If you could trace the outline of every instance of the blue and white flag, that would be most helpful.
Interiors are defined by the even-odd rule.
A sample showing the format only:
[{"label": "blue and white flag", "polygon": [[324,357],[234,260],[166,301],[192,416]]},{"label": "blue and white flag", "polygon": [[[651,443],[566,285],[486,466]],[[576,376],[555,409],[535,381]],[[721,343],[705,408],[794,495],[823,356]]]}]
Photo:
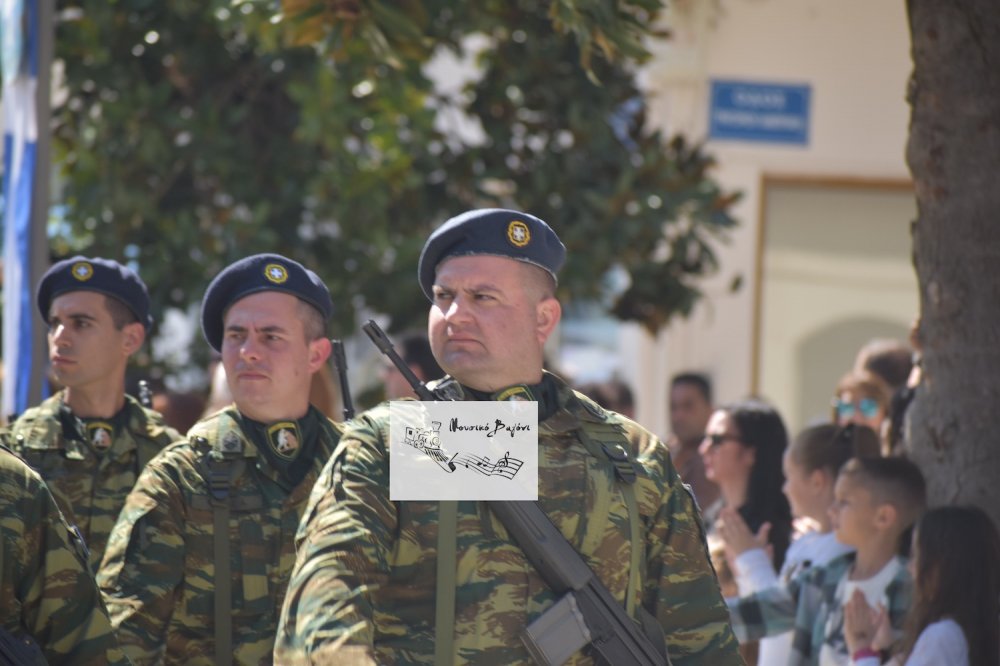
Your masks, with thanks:
[{"label": "blue and white flag", "polygon": [[31,386],[43,369],[32,367],[35,352],[34,345],[39,344],[33,301],[32,267],[30,263],[33,225],[47,223],[32,218],[33,194],[37,164],[36,144],[38,135],[36,104],[38,61],[38,0],[0,0],[0,45],[2,49],[2,80],[3,158],[3,345],[3,380],[2,417],[21,413],[32,403]]}]

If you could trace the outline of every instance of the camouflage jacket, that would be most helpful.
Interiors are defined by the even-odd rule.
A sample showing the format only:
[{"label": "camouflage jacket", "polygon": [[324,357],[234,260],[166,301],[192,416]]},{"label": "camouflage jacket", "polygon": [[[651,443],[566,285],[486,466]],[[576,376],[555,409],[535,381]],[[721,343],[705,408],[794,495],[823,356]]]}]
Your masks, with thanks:
[{"label": "camouflage jacket", "polygon": [[157,412],[143,408],[134,398],[126,395],[127,428],[118,433],[106,450],[100,452],[88,442],[79,427],[72,427],[60,418],[62,395],[57,395],[26,411],[10,426],[8,436],[11,447],[42,475],[66,518],[80,529],[90,553],[90,566],[96,571],[118,515],[143,466],[168,444],[181,438],[179,433],[165,424]]},{"label": "camouflage jacket", "polygon": [[323,417],[311,469],[299,484],[290,489],[240,428],[235,408],[227,408],[193,426],[186,439],[170,446],[148,464],[128,499],[112,535],[98,577],[118,638],[129,657],[137,664],[159,662],[186,664],[213,664],[215,640],[214,603],[215,553],[213,501],[207,480],[209,461],[221,454],[228,463],[228,483],[233,661],[240,664],[269,663],[281,604],[294,562],[294,536],[312,487],[339,440],[340,427]]},{"label": "camouflage jacket", "polygon": [[29,635],[40,645],[48,664],[87,665],[128,663],[116,642],[99,592],[76,538],[70,534],[69,528],[40,476],[9,451],[0,446],[0,627],[15,635]]},{"label": "camouflage jacket", "polygon": [[[299,533],[298,558],[283,610],[275,648],[276,664],[434,664],[438,502],[390,502],[387,449],[389,411],[386,403],[353,420],[315,487]],[[625,599],[631,553],[628,511],[611,462],[590,455],[579,434],[582,429],[611,424],[631,450],[638,476],[635,487],[642,524],[641,603],[663,626],[673,664],[743,664],[707,550],[704,533],[695,503],[673,468],[665,445],[633,421],[605,411],[550,375],[558,384],[558,410],[539,424],[539,504],[620,603]],[[555,597],[484,502],[459,502],[454,643],[454,664],[503,665],[532,663],[518,634],[555,602]],[[593,657],[578,651],[566,664],[594,664]]]}]

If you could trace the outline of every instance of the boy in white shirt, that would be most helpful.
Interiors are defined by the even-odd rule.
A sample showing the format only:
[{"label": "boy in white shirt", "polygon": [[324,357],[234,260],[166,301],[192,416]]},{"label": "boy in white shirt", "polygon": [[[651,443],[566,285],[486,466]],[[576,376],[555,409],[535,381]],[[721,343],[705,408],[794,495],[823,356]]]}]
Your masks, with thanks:
[{"label": "boy in white shirt", "polygon": [[840,543],[855,548],[856,552],[837,557],[823,566],[809,568],[782,585],[763,590],[742,598],[728,600],[734,629],[741,642],[794,630],[789,666],[820,666],[849,664],[849,656],[843,633],[844,606],[855,589],[861,589],[871,603],[880,603],[887,608],[891,626],[898,631],[910,604],[912,581],[903,558],[897,554],[909,541],[908,530],[925,506],[926,490],[923,475],[915,464],[903,458],[855,458],[846,463],[838,477],[830,513],[834,533]]}]

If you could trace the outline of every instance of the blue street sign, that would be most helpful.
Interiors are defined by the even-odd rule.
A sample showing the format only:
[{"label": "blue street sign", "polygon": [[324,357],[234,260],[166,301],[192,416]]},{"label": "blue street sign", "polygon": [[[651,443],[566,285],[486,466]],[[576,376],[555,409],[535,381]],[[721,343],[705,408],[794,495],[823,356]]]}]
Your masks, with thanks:
[{"label": "blue street sign", "polygon": [[714,139],[725,139],[802,145],[808,144],[809,132],[811,89],[809,85],[794,85],[726,80],[712,80],[711,88],[709,138]]}]

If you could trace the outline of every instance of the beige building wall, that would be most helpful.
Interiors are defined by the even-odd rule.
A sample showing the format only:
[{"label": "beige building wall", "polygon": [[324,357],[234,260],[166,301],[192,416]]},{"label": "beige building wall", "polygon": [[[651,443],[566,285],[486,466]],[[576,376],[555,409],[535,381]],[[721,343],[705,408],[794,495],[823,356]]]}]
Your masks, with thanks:
[{"label": "beige building wall", "polygon": [[[726,188],[744,192],[733,212],[741,223],[729,244],[719,248],[722,272],[705,286],[706,297],[689,320],[677,323],[654,339],[631,324],[620,327],[623,374],[637,389],[638,419],[660,435],[668,432],[666,381],[676,372],[693,368],[710,374],[722,403],[759,390],[772,398],[795,431],[818,407],[817,387],[833,385],[840,373],[827,368],[802,369],[804,356],[823,348],[823,340],[849,341],[843,330],[905,331],[917,309],[916,282],[910,265],[908,221],[914,216],[904,152],[910,113],[904,97],[910,71],[909,38],[904,2],[882,0],[675,0],[664,19],[675,39],[656,48],[656,56],[643,76],[652,97],[652,117],[663,129],[703,140],[708,132],[709,91],[712,78],[811,85],[810,139],[806,146],[709,140],[707,147],[720,163],[716,175]],[[821,230],[849,224],[844,230],[861,245],[824,243]],[[805,218],[793,239],[783,237],[796,215]],[[838,292],[836,284],[844,274],[850,276],[856,289]],[[743,288],[732,294],[727,288],[735,274],[743,276]],[[858,251],[877,237],[882,254]],[[831,358],[832,369],[843,363]]]}]

